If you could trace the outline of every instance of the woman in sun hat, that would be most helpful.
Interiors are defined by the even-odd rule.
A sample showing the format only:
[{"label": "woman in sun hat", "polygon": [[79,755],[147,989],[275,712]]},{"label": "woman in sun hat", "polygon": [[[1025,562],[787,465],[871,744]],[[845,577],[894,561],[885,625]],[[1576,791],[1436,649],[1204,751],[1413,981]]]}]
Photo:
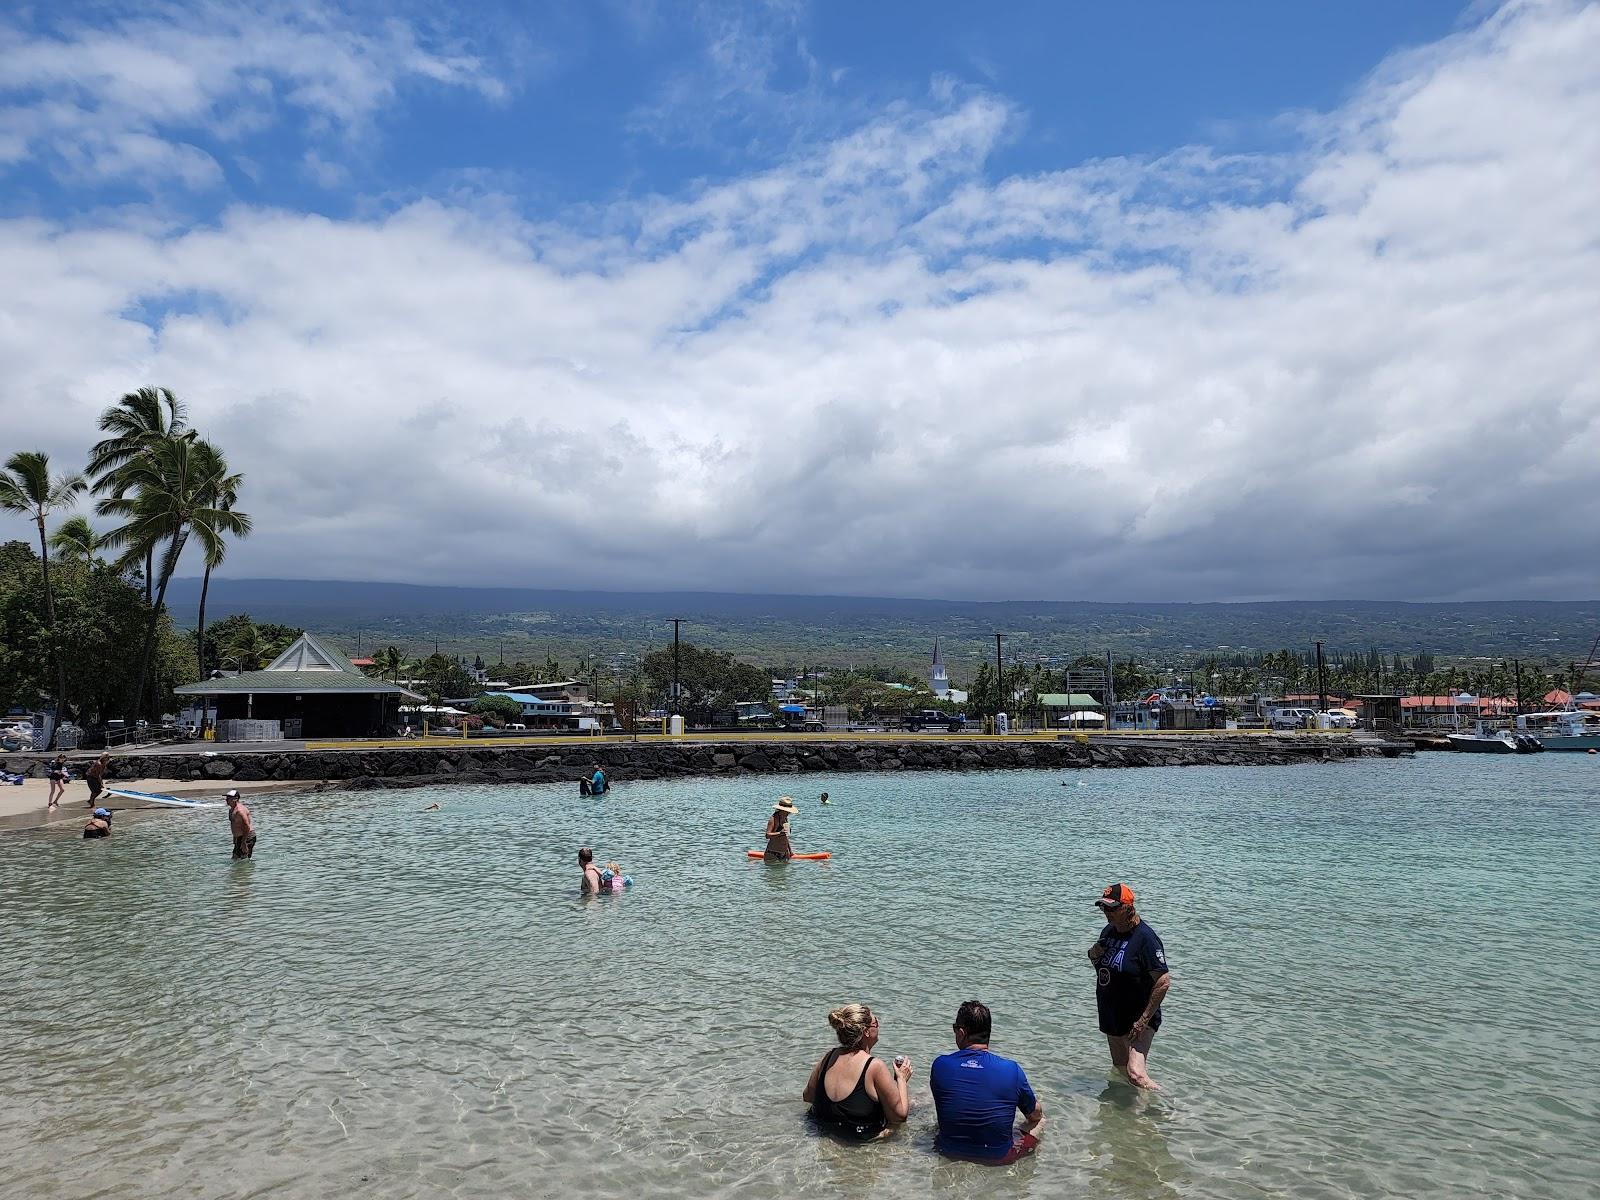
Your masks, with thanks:
[{"label": "woman in sun hat", "polygon": [[792,859],[794,852],[788,836],[789,818],[800,811],[790,796],[783,796],[776,804],[765,829],[766,843],[764,861],[771,862],[786,861]]},{"label": "woman in sun hat", "polygon": [[1113,1067],[1137,1087],[1157,1089],[1145,1068],[1153,1039],[1162,1022],[1161,1005],[1170,988],[1171,978],[1161,939],[1135,910],[1135,892],[1123,883],[1112,883],[1094,903],[1108,920],[1096,942],[1088,951],[1089,960],[1096,970],[1099,1028],[1107,1037]]}]

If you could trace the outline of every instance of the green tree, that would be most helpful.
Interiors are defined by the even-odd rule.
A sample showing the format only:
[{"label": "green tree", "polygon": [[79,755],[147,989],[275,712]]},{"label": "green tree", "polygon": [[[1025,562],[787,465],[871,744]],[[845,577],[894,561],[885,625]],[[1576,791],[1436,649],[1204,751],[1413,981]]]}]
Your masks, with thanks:
[{"label": "green tree", "polygon": [[46,521],[50,513],[73,505],[87,485],[81,475],[52,476],[47,453],[22,450],[12,455],[0,475],[0,509],[24,514],[35,521],[40,544],[40,568],[47,628],[56,672],[56,699],[58,719],[64,720],[67,714],[66,670],[55,628],[55,609],[49,569],[49,549],[46,531]]},{"label": "green tree", "polygon": [[[229,472],[227,464],[221,453],[207,443],[199,443],[215,456],[215,462],[207,466],[212,482],[211,504],[216,511],[231,514],[239,522],[243,532],[236,536],[247,536],[251,528],[251,517],[235,510],[243,475]],[[210,578],[214,569],[222,564],[226,551],[226,531],[220,530],[205,554],[203,579],[198,608],[196,644],[198,676],[203,679],[206,674],[205,645],[206,605]]]},{"label": "green tree", "polygon": [[59,560],[89,563],[96,561],[101,544],[101,539],[85,516],[75,515],[62,522],[50,536],[50,546]]},{"label": "green tree", "polygon": [[220,660],[240,672],[260,670],[274,655],[272,644],[259,628],[245,616],[242,621],[234,623],[228,631],[219,651]]},{"label": "green tree", "polygon": [[518,721],[522,715],[522,705],[508,696],[480,696],[468,706],[468,712],[487,718],[497,718],[500,724]]},{"label": "green tree", "polygon": [[142,686],[154,655],[158,619],[164,608],[166,592],[188,538],[193,534],[208,559],[218,555],[225,535],[244,536],[251,526],[247,517],[218,506],[217,483],[226,466],[213,446],[187,435],[151,443],[144,452],[119,468],[123,492],[101,501],[97,508],[104,514],[122,517],[126,522],[106,535],[106,543],[123,551],[122,563],[131,563],[160,547],[155,594],[142,650],[141,689],[136,693],[135,714],[144,702]]},{"label": "green tree", "polygon": [[[681,643],[679,650],[679,679],[682,691],[674,708],[692,722],[709,724],[717,715],[730,713],[739,702],[767,700],[770,694],[770,676],[768,672],[740,661],[728,653]],[[671,647],[650,653],[644,658],[643,669],[654,706],[664,704],[669,696],[674,673]]]},{"label": "green tree", "polygon": [[[169,389],[145,387],[125,394],[113,405],[103,411],[99,420],[99,430],[109,435],[91,448],[87,472],[94,481],[94,492],[122,500],[135,485],[130,469],[139,460],[148,458],[156,446],[175,438],[195,436],[188,428],[186,407]],[[143,549],[145,594],[147,603],[154,603],[154,565],[155,542]]]},{"label": "green tree", "polygon": [[401,672],[406,669],[407,661],[405,656],[396,646],[390,645],[375,655],[373,669],[380,678],[386,678],[398,684]]}]

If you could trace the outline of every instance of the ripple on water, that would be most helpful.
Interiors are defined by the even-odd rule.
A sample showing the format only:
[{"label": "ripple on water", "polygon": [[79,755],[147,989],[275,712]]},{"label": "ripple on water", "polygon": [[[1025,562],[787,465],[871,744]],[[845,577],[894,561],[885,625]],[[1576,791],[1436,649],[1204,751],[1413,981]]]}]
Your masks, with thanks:
[{"label": "ripple on water", "polygon": [[[780,782],[757,779],[622,784],[597,802],[557,786],[260,798],[261,857],[235,865],[221,824],[198,812],[139,815],[102,844],[47,830],[0,837],[0,901],[7,913],[0,1076],[1,1196],[492,1196],[571,1190],[597,1196],[815,1196],[854,1195],[1186,1197],[1588,1196],[1600,1164],[1600,1045],[1591,1029],[1600,923],[1591,760],[1553,755],[1488,766],[1448,756],[1334,767],[1158,770],[1056,774],[816,776],[794,822],[797,846],[835,850],[833,862],[772,867],[747,860]],[[1002,1172],[937,1159],[926,1078],[957,1003],[975,995],[996,1011],[995,1049],[1022,1059],[1051,1116],[1043,1152]],[[1152,1066],[1168,1091],[1145,1097],[1110,1079],[1083,952],[1099,927],[1089,901],[1111,877],[1133,882],[1175,965],[1175,989]],[[797,1092],[829,1039],[826,1010],[854,998],[871,1002],[883,1021],[882,1053],[912,1056],[916,1107],[907,1128],[883,1144],[845,1147],[807,1130]],[[639,882],[631,892],[584,902],[575,896],[575,847],[622,861]],[[1520,904],[1535,876],[1541,903]]]}]

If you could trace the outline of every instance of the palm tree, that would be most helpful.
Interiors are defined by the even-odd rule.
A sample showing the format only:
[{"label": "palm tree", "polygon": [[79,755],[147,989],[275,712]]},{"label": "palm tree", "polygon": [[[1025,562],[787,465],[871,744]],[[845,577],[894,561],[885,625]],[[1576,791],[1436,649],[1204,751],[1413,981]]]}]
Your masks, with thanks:
[{"label": "palm tree", "polygon": [[397,683],[400,672],[406,668],[407,660],[405,656],[397,647],[390,645],[375,656],[374,666],[378,670],[380,678],[386,677]]},{"label": "palm tree", "polygon": [[239,630],[221,649],[223,661],[230,663],[239,671],[252,671],[261,669],[269,655],[270,647],[258,628],[252,624]]},{"label": "palm tree", "polygon": [[103,540],[83,515],[74,515],[63,522],[50,536],[50,545],[60,559],[68,561],[80,560],[86,564],[94,562]]},{"label": "palm tree", "polygon": [[142,705],[166,591],[190,534],[198,539],[207,558],[217,558],[224,535],[245,536],[251,528],[249,518],[218,506],[218,483],[225,470],[221,455],[210,445],[189,434],[149,442],[143,451],[118,468],[120,492],[96,505],[99,513],[123,517],[127,521],[106,535],[106,545],[123,549],[122,566],[162,551],[155,573],[156,590],[150,607],[135,697],[135,714]]},{"label": "palm tree", "polygon": [[[206,453],[214,456],[215,462],[206,468],[213,478],[213,505],[216,510],[229,513],[243,522],[244,532],[237,536],[247,536],[251,526],[249,515],[234,512],[243,475],[229,473],[226,461],[211,443],[200,442]],[[199,601],[197,627],[197,665],[200,679],[205,680],[206,670],[204,661],[205,641],[205,611],[211,573],[225,559],[226,541],[219,529],[213,543],[214,551],[208,550],[205,559],[202,587]]]},{"label": "palm tree", "polygon": [[[188,428],[186,407],[169,389],[145,387],[123,395],[116,404],[104,410],[99,420],[99,428],[109,436],[91,447],[88,473],[94,480],[94,491],[121,500],[131,487],[131,466],[138,460],[147,456],[157,443],[181,436],[195,436]],[[154,543],[143,551],[146,603],[154,603]]]},{"label": "palm tree", "polygon": [[0,509],[25,514],[35,520],[40,542],[40,558],[47,627],[56,674],[57,727],[66,714],[66,682],[64,660],[57,642],[53,596],[49,572],[49,547],[46,535],[46,519],[51,512],[72,506],[87,485],[82,475],[74,474],[52,478],[47,453],[36,451],[16,452],[7,460],[5,470],[0,471]]}]

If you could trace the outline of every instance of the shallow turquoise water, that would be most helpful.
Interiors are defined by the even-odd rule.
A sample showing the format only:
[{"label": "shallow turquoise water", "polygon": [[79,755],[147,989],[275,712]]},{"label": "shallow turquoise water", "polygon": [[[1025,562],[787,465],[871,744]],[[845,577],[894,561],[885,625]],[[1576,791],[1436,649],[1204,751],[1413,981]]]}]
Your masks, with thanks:
[{"label": "shallow turquoise water", "polygon": [[[855,775],[627,783],[596,802],[563,785],[260,798],[258,860],[232,864],[222,813],[129,814],[108,843],[48,830],[0,836],[4,952],[0,959],[0,1196],[217,1196],[862,1195],[1167,1197],[1591,1196],[1600,1168],[1600,900],[1600,758],[1550,755],[1509,759],[1448,756],[1296,768]],[[959,1002],[972,996],[996,1011],[995,1049],[1023,1061],[1050,1117],[1042,1151],[1008,1172],[937,1160],[925,1076]],[[1131,883],[1174,964],[1175,984],[1151,1065],[1166,1094],[1143,1098],[1110,1078],[1083,952],[1100,926],[1089,899],[1114,878]],[[883,1055],[910,1054],[917,1111],[902,1136],[862,1149],[808,1135],[797,1093],[830,1038],[826,1010],[858,998],[881,1013]],[[780,788],[797,793],[796,848],[834,850],[834,862],[770,867],[745,859]],[[572,854],[581,842],[623,862],[639,882],[628,894],[580,902]]]}]

